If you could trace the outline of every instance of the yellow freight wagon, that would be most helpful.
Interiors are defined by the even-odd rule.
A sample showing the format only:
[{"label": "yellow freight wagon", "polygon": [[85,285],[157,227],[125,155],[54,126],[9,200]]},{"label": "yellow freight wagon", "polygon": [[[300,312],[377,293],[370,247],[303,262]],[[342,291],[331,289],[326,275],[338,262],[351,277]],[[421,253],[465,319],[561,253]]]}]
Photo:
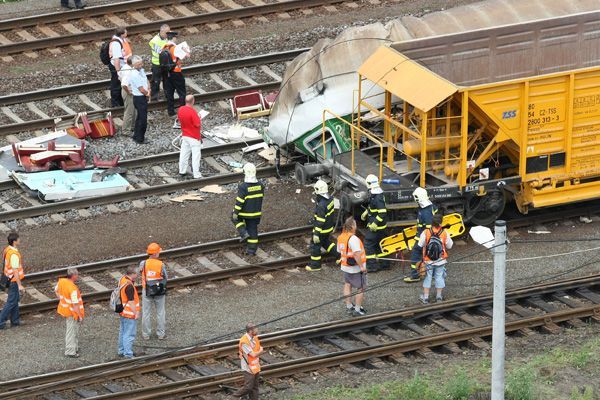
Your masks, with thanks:
[{"label": "yellow freight wagon", "polygon": [[[444,213],[459,212],[474,223],[490,223],[501,214],[507,201],[514,201],[523,214],[531,209],[600,198],[600,13],[595,12],[382,46],[358,69],[358,89],[354,92],[355,112],[351,117],[342,118],[324,110],[324,124],[334,119],[348,128],[353,150],[322,161],[342,189],[342,203],[347,210],[365,199],[360,181],[368,172],[377,174],[385,181],[384,188],[391,209],[401,210],[412,201],[411,193],[417,185],[427,188],[432,198],[444,208]],[[311,166],[304,166],[305,175],[311,175]],[[328,139],[324,128],[323,141]],[[323,168],[313,170],[322,174]]]}]

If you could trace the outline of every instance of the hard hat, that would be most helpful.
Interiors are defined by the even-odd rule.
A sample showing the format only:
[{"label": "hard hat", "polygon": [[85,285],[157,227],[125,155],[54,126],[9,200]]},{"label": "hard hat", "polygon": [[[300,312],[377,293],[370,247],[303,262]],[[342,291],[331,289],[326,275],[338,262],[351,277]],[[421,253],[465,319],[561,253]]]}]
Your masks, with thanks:
[{"label": "hard hat", "polygon": [[315,194],[319,195],[323,195],[328,194],[328,186],[326,182],[320,179],[315,183],[314,188],[314,190]]},{"label": "hard hat", "polygon": [[372,174],[371,174],[367,176],[366,179],[367,188],[370,190],[377,188],[379,188],[379,181],[378,177]]},{"label": "hard hat", "polygon": [[413,192],[413,197],[415,201],[416,202],[420,204],[421,204],[429,200],[427,191],[423,188],[421,187],[417,187]]},{"label": "hard hat", "polygon": [[246,179],[254,179],[256,176],[256,168],[254,164],[252,163],[246,163],[243,167],[243,171]]},{"label": "hard hat", "polygon": [[150,243],[147,248],[147,254],[150,255],[154,255],[160,253],[162,250],[160,246],[156,243],[152,242],[154,243]]}]

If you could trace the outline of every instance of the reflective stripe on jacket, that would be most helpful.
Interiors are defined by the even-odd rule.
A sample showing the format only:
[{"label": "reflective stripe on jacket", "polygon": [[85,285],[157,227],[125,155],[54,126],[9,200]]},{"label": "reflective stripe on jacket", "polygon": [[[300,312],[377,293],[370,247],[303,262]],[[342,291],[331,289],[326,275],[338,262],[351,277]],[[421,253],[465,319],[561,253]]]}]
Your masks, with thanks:
[{"label": "reflective stripe on jacket", "polygon": [[151,53],[152,57],[151,60],[152,64],[157,66],[160,65],[159,59],[159,55],[162,50],[167,43],[168,43],[168,39],[162,39],[159,34],[157,34],[150,40],[149,45],[151,49]]},{"label": "reflective stripe on jacket", "polygon": [[335,214],[334,202],[333,198],[329,199],[319,195],[317,198],[313,223],[313,234],[327,234],[332,232],[334,228],[335,224],[335,219],[334,212]]},{"label": "reflective stripe on jacket", "polygon": [[14,275],[14,271],[12,267],[11,261],[12,255],[17,255],[19,262],[19,267],[18,271],[20,279],[23,280],[25,276],[24,273],[22,263],[22,258],[20,253],[18,249],[12,246],[7,246],[4,250],[3,254],[4,268],[4,273],[7,277],[11,278],[11,282],[16,282],[16,279]]},{"label": "reflective stripe on jacket", "polygon": [[341,256],[341,267],[346,267],[347,272],[353,273],[357,273],[361,271],[360,266],[365,264],[367,260],[366,253],[363,242],[359,238],[360,246],[360,260],[356,260],[356,265],[350,265],[348,261],[350,259],[354,259],[354,253],[350,247],[349,244],[350,239],[355,235],[350,232],[343,232],[338,236],[337,243],[337,248]]},{"label": "reflective stripe on jacket", "polygon": [[371,194],[369,199],[368,212],[368,216],[367,223],[370,224],[375,222],[377,226],[377,230],[382,230],[387,228],[387,209],[385,201],[384,193],[379,193],[377,194]]},{"label": "reflective stripe on jacket", "polygon": [[84,315],[84,307],[80,291],[76,285],[71,279],[65,278],[59,278],[56,291],[59,297],[59,304],[56,311],[62,316],[68,318],[72,317],[76,320],[79,316],[74,310],[72,299],[72,293],[77,292],[77,302],[82,319]]},{"label": "reflective stripe on jacket", "polygon": [[[255,375],[261,371],[259,357],[249,354],[245,354],[243,347],[245,345],[251,348],[253,353],[257,353],[260,351],[261,347],[259,339],[256,335],[251,341],[251,339],[248,334],[244,334],[241,338],[239,342],[239,356],[242,363],[246,362],[251,373]],[[254,346],[252,346],[252,342],[254,342]]]},{"label": "reflective stripe on jacket", "polygon": [[241,182],[238,187],[238,194],[236,198],[236,202],[234,208],[234,213],[243,218],[260,218],[262,214],[262,203],[264,195],[264,188],[263,184],[259,182],[253,183]]},{"label": "reflective stripe on jacket", "polygon": [[[120,294],[123,307],[123,311],[119,314],[123,317],[132,319],[136,319],[136,311],[138,314],[140,310],[140,306],[139,297],[137,291],[133,283],[126,274],[119,280],[119,286],[121,286]],[[134,298],[135,310],[131,307],[127,299],[125,292],[126,289],[129,285],[133,286],[134,294]]]},{"label": "reflective stripe on jacket", "polygon": [[433,217],[437,212],[438,210],[436,206],[431,204],[426,207],[418,209],[417,214],[417,236],[419,236],[424,229],[431,228],[432,224]]},{"label": "reflective stripe on jacket", "polygon": [[[438,234],[439,238],[442,243],[442,247],[443,251],[440,259],[443,260],[447,259],[447,252],[446,245],[447,237],[448,233],[441,227],[437,228],[433,227],[425,230],[425,244],[423,247],[423,261],[432,261],[426,254],[427,250],[427,246],[433,233]],[[437,261],[439,260],[434,260]]]},{"label": "reflective stripe on jacket", "polygon": [[161,280],[164,278],[162,273],[163,267],[163,262],[158,259],[154,258],[150,258],[145,260],[143,269],[142,278],[142,287],[145,288],[147,280]]}]

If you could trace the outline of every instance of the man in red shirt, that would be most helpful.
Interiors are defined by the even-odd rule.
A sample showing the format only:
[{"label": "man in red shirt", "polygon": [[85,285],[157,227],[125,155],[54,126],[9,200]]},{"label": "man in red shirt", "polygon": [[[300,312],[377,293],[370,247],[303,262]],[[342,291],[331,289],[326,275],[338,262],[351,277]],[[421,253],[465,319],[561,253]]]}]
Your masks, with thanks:
[{"label": "man in red shirt", "polygon": [[192,159],[192,169],[194,179],[203,178],[200,169],[200,164],[202,143],[201,128],[201,120],[197,112],[193,107],[194,103],[194,95],[187,95],[185,98],[185,105],[180,107],[177,114],[181,126],[182,136],[179,164],[179,173],[182,177],[187,174],[189,158],[191,153]]}]

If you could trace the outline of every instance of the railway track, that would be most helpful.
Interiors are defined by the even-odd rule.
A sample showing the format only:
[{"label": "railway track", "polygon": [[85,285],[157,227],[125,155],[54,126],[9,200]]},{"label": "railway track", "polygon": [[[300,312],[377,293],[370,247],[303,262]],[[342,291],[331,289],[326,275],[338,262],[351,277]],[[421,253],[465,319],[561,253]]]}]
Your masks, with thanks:
[{"label": "railway track", "polygon": [[[239,256],[234,250],[240,247],[238,238],[227,239],[165,250],[160,254],[166,264],[169,276],[169,286],[171,290],[179,287],[194,285],[264,273],[275,270],[302,267],[310,260],[307,249],[308,243],[303,240],[302,236],[308,237],[311,226],[303,226],[270,232],[260,233],[261,249],[256,257]],[[130,265],[136,265],[148,257],[145,253],[120,258],[83,264],[75,266],[82,276],[83,299],[87,302],[108,301],[112,290],[122,275],[122,270]],[[65,275],[67,267],[51,270],[36,272],[27,275],[27,288],[20,307],[21,313],[32,313],[52,310],[56,308],[58,302],[53,294],[53,286],[58,278]],[[2,302],[6,301],[6,294],[0,296]]]},{"label": "railway track", "polygon": [[[330,369],[340,367],[354,374],[364,368],[381,368],[394,363],[410,363],[410,357],[432,357],[436,353],[460,354],[464,348],[489,349],[492,330],[492,298],[489,294],[475,297],[386,312],[363,317],[336,321],[263,334],[260,339],[267,352],[261,357],[263,364],[261,375],[267,384],[262,386],[269,391],[285,390],[291,380],[304,383],[313,379],[307,374],[317,370],[326,379]],[[217,392],[241,382],[241,374],[238,365],[236,340],[228,340],[130,360],[118,361],[19,379],[0,383],[0,399],[32,398],[75,399],[153,399],[200,395]],[[535,332],[558,334],[565,327],[579,327],[590,321],[600,322],[600,274],[509,290],[506,295],[506,331],[508,335],[531,335]]]},{"label": "railway track", "polygon": [[84,49],[82,43],[94,42],[98,43],[111,37],[115,27],[126,26],[130,35],[148,35],[143,39],[149,39],[149,34],[154,34],[162,24],[167,23],[174,29],[185,29],[186,33],[199,33],[196,27],[208,25],[210,29],[219,29],[218,24],[227,21],[232,21],[235,26],[244,25],[242,19],[257,18],[262,22],[269,22],[266,16],[276,14],[276,18],[290,19],[288,12],[303,10],[305,14],[336,12],[336,4],[353,2],[341,0],[288,0],[278,1],[248,0],[224,1],[215,8],[215,2],[184,0],[138,0],[97,6],[79,10],[11,19],[0,22],[0,53],[4,62],[14,62],[12,55],[23,53],[30,58],[37,58],[40,51],[47,50],[55,54],[61,54],[60,47],[72,46],[74,50],[80,51]]},{"label": "railway track", "polygon": [[[109,80],[102,80],[23,93],[0,96],[0,137],[27,131],[38,131],[54,127],[56,117],[65,120],[74,118],[77,112],[111,112],[117,117],[122,115],[123,107],[107,108],[106,104],[110,104],[110,95],[108,91]],[[184,68],[188,94],[195,94],[196,102],[219,102],[220,107],[229,110],[229,105],[222,101],[246,90],[273,90],[279,88],[284,64],[303,52],[307,49],[297,49],[211,63],[188,66]],[[149,110],[159,110],[166,108],[166,100],[149,103]],[[8,137],[13,142],[19,139]]]}]

